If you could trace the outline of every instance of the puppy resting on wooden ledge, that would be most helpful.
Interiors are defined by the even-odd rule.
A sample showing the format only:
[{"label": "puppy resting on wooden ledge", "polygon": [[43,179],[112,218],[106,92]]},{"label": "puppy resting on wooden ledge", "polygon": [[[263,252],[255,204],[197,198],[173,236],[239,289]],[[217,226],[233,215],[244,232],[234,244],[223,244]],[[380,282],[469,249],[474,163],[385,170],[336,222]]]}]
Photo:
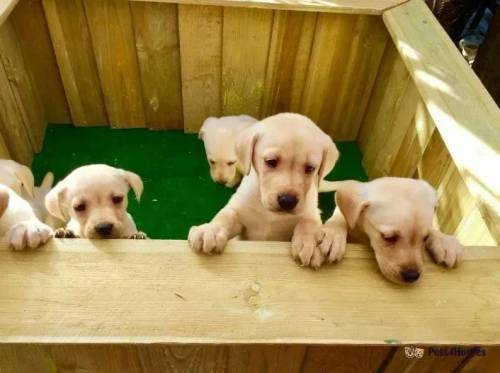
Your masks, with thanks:
[{"label": "puppy resting on wooden ledge", "polygon": [[331,138],[321,131],[310,119],[298,114],[282,113],[265,119],[244,130],[237,139],[236,152],[245,174],[239,187],[228,203],[209,223],[191,228],[188,239],[192,249],[208,254],[222,252],[228,240],[236,236],[246,240],[275,241],[292,241],[292,255],[304,265],[315,267],[319,267],[324,260],[317,244],[317,237],[321,231],[321,221],[318,206],[318,184],[333,168],[338,158],[339,154]]},{"label": "puppy resting on wooden ledge", "polygon": [[425,181],[405,178],[385,177],[364,183],[353,181],[325,182],[323,189],[336,190],[336,208],[332,216],[323,227],[324,236],[320,245],[322,252],[330,262],[342,259],[348,237],[354,241],[368,244],[373,248],[380,270],[387,279],[397,283],[411,283],[417,281],[423,272],[423,260],[424,248],[428,251],[435,262],[450,268],[455,267],[462,257],[463,247],[454,237],[442,233],[432,228],[433,217],[437,202],[437,192]]},{"label": "puppy resting on wooden ledge", "polygon": [[66,227],[56,230],[55,236],[59,238],[74,238],[78,237],[99,239],[118,238],[125,238],[142,239],[146,238],[144,233],[138,231],[132,217],[126,211],[128,203],[127,195],[130,188],[132,188],[138,201],[143,191],[143,184],[141,178],[134,173],[102,164],[94,164],[77,168],[56,185],[47,195],[45,201],[47,209],[51,214],[64,221],[69,221]]}]

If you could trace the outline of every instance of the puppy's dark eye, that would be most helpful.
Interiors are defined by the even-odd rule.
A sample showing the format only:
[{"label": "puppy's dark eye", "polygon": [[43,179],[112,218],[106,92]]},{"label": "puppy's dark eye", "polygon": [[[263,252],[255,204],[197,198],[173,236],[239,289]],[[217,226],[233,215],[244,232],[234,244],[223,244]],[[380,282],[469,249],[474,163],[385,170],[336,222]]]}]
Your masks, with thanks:
[{"label": "puppy's dark eye", "polygon": [[271,168],[276,168],[278,164],[278,160],[276,159],[269,159],[265,160],[266,165]]},{"label": "puppy's dark eye", "polygon": [[235,161],[231,161],[226,163],[228,164],[226,165],[230,166],[234,165],[236,162]]},{"label": "puppy's dark eye", "polygon": [[213,165],[215,164],[215,161],[213,160],[209,160],[209,163]]},{"label": "puppy's dark eye", "polygon": [[393,234],[389,235],[381,233],[381,235],[385,242],[390,243],[395,243],[399,240],[399,236],[397,234]]},{"label": "puppy's dark eye", "polygon": [[74,206],[74,210],[77,212],[82,212],[86,210],[86,204],[82,202],[83,203],[80,203]]},{"label": "puppy's dark eye", "polygon": [[123,196],[113,196],[112,199],[113,204],[116,204],[114,205],[120,204],[123,200]]},{"label": "puppy's dark eye", "polygon": [[314,172],[315,169],[316,168],[310,165],[306,165],[304,169],[306,174],[310,174]]}]

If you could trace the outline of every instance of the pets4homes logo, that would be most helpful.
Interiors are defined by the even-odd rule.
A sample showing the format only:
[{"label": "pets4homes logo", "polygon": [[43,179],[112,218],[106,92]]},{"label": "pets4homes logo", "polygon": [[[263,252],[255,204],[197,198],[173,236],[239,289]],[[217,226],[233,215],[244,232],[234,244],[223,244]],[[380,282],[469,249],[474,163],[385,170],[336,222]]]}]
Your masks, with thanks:
[{"label": "pets4homes logo", "polygon": [[[428,347],[427,352],[428,356],[442,357],[449,356],[486,356],[486,349],[479,347],[468,347],[454,346],[452,347]],[[404,350],[406,358],[411,359],[421,359],[425,354],[425,349],[420,347],[414,346],[405,346]]]}]

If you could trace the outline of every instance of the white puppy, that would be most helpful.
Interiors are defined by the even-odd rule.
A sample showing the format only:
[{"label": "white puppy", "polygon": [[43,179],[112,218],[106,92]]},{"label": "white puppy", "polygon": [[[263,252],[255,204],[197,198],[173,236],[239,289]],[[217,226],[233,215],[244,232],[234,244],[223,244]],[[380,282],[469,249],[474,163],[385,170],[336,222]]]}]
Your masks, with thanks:
[{"label": "white puppy", "polygon": [[238,184],[242,177],[242,172],[241,167],[238,163],[235,148],[236,138],[241,132],[253,124],[258,120],[248,115],[241,115],[239,116],[229,116],[218,118],[210,117],[204,121],[199,133],[199,137],[203,140],[212,178],[215,182],[228,187],[232,187]]},{"label": "white puppy", "polygon": [[239,235],[241,239],[256,240],[292,241],[292,256],[304,265],[319,267],[324,259],[317,245],[317,235],[321,233],[321,221],[318,206],[318,187],[320,180],[332,170],[339,156],[338,152],[332,140],[309,119],[299,114],[283,113],[265,119],[244,130],[238,138],[236,144],[238,159],[246,174],[237,190],[228,203],[208,224],[192,227],[189,233],[189,244],[195,250],[209,254],[222,252],[228,240]]},{"label": "white puppy", "polygon": [[347,240],[368,244],[373,248],[380,270],[387,279],[397,283],[412,283],[419,279],[423,271],[423,253],[426,248],[436,262],[450,268],[455,266],[461,259],[463,248],[455,237],[442,233],[432,228],[433,216],[437,203],[437,193],[426,181],[406,178],[384,177],[365,183],[354,181],[325,182],[324,189],[337,190],[335,197],[337,206],[332,217],[326,222],[323,228],[324,236],[320,245],[322,252],[330,262],[340,260],[344,254]]},{"label": "white puppy", "polygon": [[145,234],[138,231],[131,215],[127,213],[128,200],[127,195],[130,188],[132,188],[138,201],[143,191],[143,184],[141,178],[134,173],[102,164],[95,164],[77,168],[56,185],[47,195],[45,201],[46,208],[51,214],[64,221],[69,221],[66,227],[56,230],[56,237],[71,238],[75,237],[92,238],[127,238],[142,239],[146,238]]},{"label": "white puppy", "polygon": [[27,248],[35,248],[47,242],[52,237],[53,233],[52,229],[38,219],[29,203],[21,197],[14,191],[10,188],[4,185],[0,185],[0,236],[6,237],[9,246],[17,250],[21,250]]}]

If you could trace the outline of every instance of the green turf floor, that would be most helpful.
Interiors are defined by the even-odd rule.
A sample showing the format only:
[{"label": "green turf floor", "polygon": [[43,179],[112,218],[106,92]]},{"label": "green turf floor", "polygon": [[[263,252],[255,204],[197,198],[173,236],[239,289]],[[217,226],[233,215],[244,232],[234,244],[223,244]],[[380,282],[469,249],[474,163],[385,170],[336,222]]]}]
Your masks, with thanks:
[{"label": "green turf floor", "polygon": [[[185,239],[190,227],[210,220],[214,215],[227,201],[234,190],[217,185],[211,180],[202,142],[193,134],[185,134],[180,131],[152,131],[145,129],[130,129],[118,130],[105,127],[85,128],[77,128],[67,125],[49,125],[42,152],[35,156],[32,167],[38,184],[47,170],[55,173],[56,181],[61,179],[77,166],[94,163],[103,163],[133,171],[140,175],[144,182],[144,191],[140,204],[135,201],[132,192],[129,196],[129,209],[139,229],[147,233],[150,238],[177,239]],[[361,165],[361,154],[355,142],[342,142],[337,143],[341,156],[333,172],[328,176],[328,180],[358,179],[366,180],[366,174]],[[320,206],[324,216],[329,218],[333,209],[333,201],[332,192],[320,195]]]}]

